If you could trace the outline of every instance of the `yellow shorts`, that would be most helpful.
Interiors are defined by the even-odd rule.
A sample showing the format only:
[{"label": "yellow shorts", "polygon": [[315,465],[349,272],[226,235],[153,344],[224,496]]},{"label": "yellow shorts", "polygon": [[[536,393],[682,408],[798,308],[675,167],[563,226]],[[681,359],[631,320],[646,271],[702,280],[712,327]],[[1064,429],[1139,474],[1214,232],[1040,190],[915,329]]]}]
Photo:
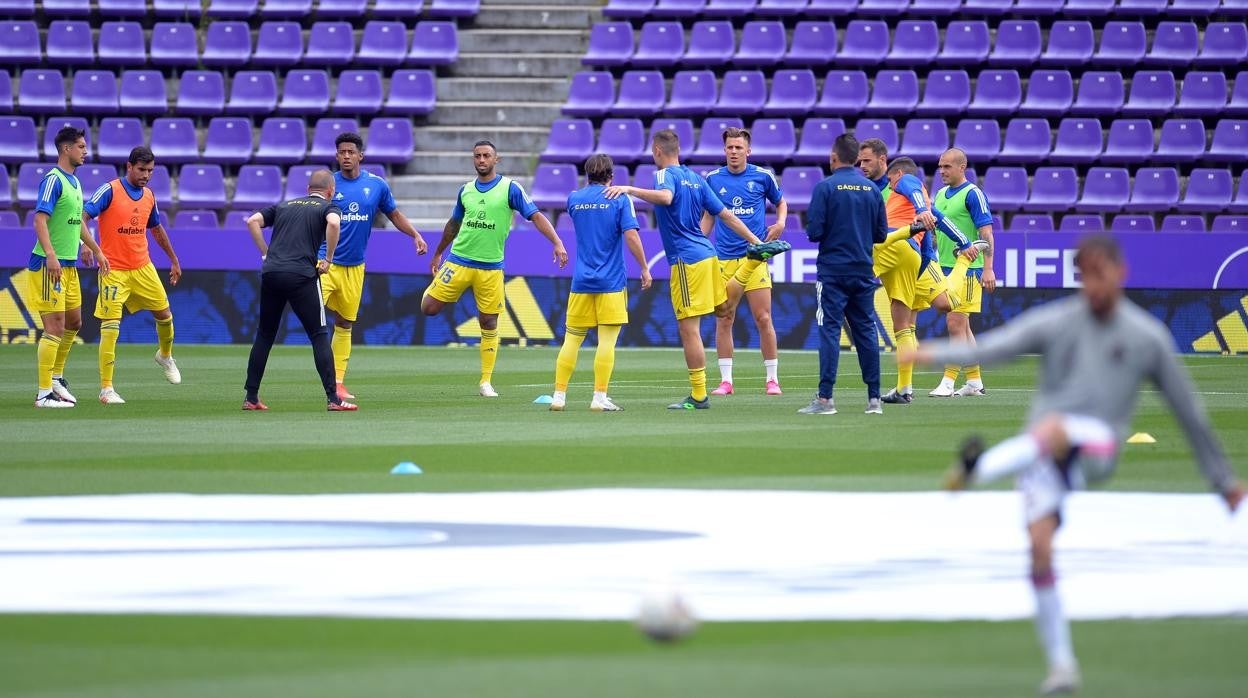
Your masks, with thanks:
[{"label": "yellow shorts", "polygon": [[913,305],[916,293],[916,283],[921,259],[918,253],[905,240],[886,245],[876,245],[873,250],[874,272],[880,279],[889,298],[904,303],[909,307]]},{"label": "yellow shorts", "polygon": [[725,302],[727,298],[724,280],[719,271],[719,260],[712,256],[693,264],[679,262],[671,267],[670,291],[675,315],[678,320],[713,313],[716,306]]},{"label": "yellow shorts", "polygon": [[341,319],[351,322],[356,321],[362,296],[364,273],[364,264],[349,266],[331,264],[328,272],[320,277],[321,288],[324,306],[338,315]]},{"label": "yellow shorts", "polygon": [[961,289],[953,289],[961,301],[952,311],[965,314],[980,313],[982,309],[982,301],[983,293],[981,277],[977,274],[975,269],[971,269],[966,276],[965,281]]},{"label": "yellow shorts", "polygon": [[759,264],[752,273],[747,273],[744,267],[747,260],[743,258],[729,260],[720,260],[719,267],[721,276],[725,284],[730,279],[735,277],[747,293],[759,289],[769,289],[773,286],[768,264],[764,262]]},{"label": "yellow shorts", "polygon": [[100,276],[95,314],[96,318],[112,320],[121,319],[124,309],[132,314],[141,310],[160,311],[169,308],[168,297],[154,266],[150,263],[140,268],[133,270],[112,270],[109,274]]},{"label": "yellow shorts", "polygon": [[627,290],[622,290],[611,293],[570,293],[567,311],[566,327],[589,328],[601,325],[623,325],[628,323],[627,300]]},{"label": "yellow shorts", "polygon": [[913,311],[921,311],[931,307],[935,298],[946,291],[946,279],[936,262],[930,262],[916,281],[914,301],[911,307]]},{"label": "yellow shorts", "polygon": [[504,274],[502,269],[490,270],[465,266],[448,261],[444,262],[425,293],[434,298],[445,303],[456,303],[467,289],[472,288],[478,310],[481,314],[501,314],[505,308]]},{"label": "yellow shorts", "polygon": [[53,283],[48,276],[46,265],[38,271],[27,270],[27,282],[31,309],[39,313],[63,312],[81,307],[82,303],[78,272],[75,267],[62,266],[62,275],[59,282]]}]

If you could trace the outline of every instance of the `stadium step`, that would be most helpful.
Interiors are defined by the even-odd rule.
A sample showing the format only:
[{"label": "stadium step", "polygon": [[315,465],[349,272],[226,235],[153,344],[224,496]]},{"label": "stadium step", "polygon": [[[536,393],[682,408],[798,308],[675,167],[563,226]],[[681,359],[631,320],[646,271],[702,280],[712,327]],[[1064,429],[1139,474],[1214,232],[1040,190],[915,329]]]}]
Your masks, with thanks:
[{"label": "stadium step", "polygon": [[[438,200],[441,204],[444,216],[449,214],[461,186],[472,177],[471,169],[468,174],[424,175],[406,175],[400,179],[396,178],[391,184],[392,191],[396,197],[411,201],[423,199]],[[527,188],[529,178],[525,176],[518,176],[514,178]],[[517,168],[517,172],[524,172],[522,168]]]},{"label": "stadium step", "polygon": [[562,103],[551,102],[547,103],[488,102],[452,102],[439,100],[436,110],[426,119],[429,125],[495,124],[513,126],[528,126],[549,128],[549,124],[561,114]]},{"label": "stadium step", "polygon": [[569,77],[581,68],[581,56],[576,54],[556,53],[471,53],[461,52],[458,61],[452,68],[455,75],[463,76],[518,77]]},{"label": "stadium step", "polygon": [[583,54],[588,47],[588,33],[583,29],[545,29],[541,31],[530,29],[479,29],[475,28],[462,31],[459,36],[461,53],[545,53],[558,54],[569,53],[573,48],[578,49]]},{"label": "stadium step", "polygon": [[[492,125],[465,125],[456,126],[431,126],[418,128],[416,146],[417,151],[458,151],[469,157],[474,144],[481,139],[491,140],[497,147],[501,156],[507,158],[511,153],[524,152],[540,152],[545,147],[549,132],[549,127],[519,127]],[[459,170],[466,175],[472,175],[471,162],[466,162]]]},{"label": "stadium step", "polygon": [[602,3],[589,2],[584,0],[570,0],[563,2],[544,4],[516,4],[503,0],[486,0],[472,26],[478,28],[588,29],[592,21],[600,18]]},{"label": "stadium step", "polygon": [[535,101],[564,103],[568,93],[568,80],[565,76],[557,78],[515,78],[501,82],[493,78],[453,77],[441,77],[437,79],[437,91],[440,107],[443,102],[500,101],[518,102]]},{"label": "stadium step", "polygon": [[[470,153],[465,151],[451,151],[419,151],[414,153],[406,168],[405,175],[459,175],[465,181],[472,176]],[[537,152],[515,151],[507,151],[501,168],[508,172],[523,171],[529,169],[529,163],[537,161]]]}]

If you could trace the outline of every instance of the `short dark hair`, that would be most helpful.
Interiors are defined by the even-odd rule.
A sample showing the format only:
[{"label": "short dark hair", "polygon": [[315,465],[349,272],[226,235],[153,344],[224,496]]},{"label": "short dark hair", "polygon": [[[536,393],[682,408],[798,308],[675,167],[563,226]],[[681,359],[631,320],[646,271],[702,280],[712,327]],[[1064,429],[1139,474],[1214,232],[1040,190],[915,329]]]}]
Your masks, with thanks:
[{"label": "short dark hair", "polygon": [[137,146],[131,150],[127,162],[134,165],[154,162],[155,158],[154,154],[151,149],[145,146]]},{"label": "short dark hair", "polygon": [[751,144],[751,132],[747,129],[735,127],[729,127],[724,130],[722,136],[725,143],[731,138],[744,138],[747,144],[747,146]]},{"label": "short dark hair", "polygon": [[896,171],[900,171],[904,174],[919,175],[919,169],[917,163],[911,158],[906,156],[901,156],[890,162],[886,172],[890,173]]},{"label": "short dark hair", "polygon": [[584,167],[588,180],[590,184],[606,184],[612,180],[614,172],[614,164],[611,156],[603,153],[598,153],[589,157],[584,163]]},{"label": "short dark hair", "polygon": [[851,133],[842,133],[835,138],[832,149],[839,162],[847,166],[852,165],[856,162],[860,149],[860,145],[855,136]]},{"label": "short dark hair", "polygon": [[358,151],[364,152],[364,141],[358,133],[348,131],[344,131],[335,138],[335,151],[342,143],[350,143],[355,145]]},{"label": "short dark hair", "polygon": [[672,156],[679,155],[679,151],[680,147],[679,138],[675,131],[671,129],[661,129],[654,134],[653,141],[654,145],[658,147],[660,151],[667,155]]},{"label": "short dark hair", "polygon": [[881,138],[869,138],[861,141],[859,149],[869,149],[877,156],[888,156],[888,147]]},{"label": "short dark hair", "polygon": [[1113,237],[1102,234],[1095,234],[1083,238],[1079,241],[1074,261],[1077,267],[1090,256],[1102,256],[1115,265],[1120,265],[1122,261],[1122,255],[1120,245]]},{"label": "short dark hair", "polygon": [[497,149],[494,143],[487,139],[483,139],[476,142],[473,147],[474,152],[477,147],[487,146],[497,154]]},{"label": "short dark hair", "polygon": [[84,130],[70,126],[66,126],[57,131],[54,142],[58,154],[62,146],[75,143],[79,138],[85,138],[85,134]]}]

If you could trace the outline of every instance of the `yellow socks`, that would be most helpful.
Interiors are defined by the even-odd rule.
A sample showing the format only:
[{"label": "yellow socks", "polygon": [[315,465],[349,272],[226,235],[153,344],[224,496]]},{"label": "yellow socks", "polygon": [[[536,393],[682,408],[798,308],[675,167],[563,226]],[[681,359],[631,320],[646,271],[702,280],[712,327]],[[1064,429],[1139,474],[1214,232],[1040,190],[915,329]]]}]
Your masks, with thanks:
[{"label": "yellow socks", "polygon": [[966,368],[966,376],[968,381],[981,381],[982,379],[980,365],[973,365]]},{"label": "yellow socks", "polygon": [[335,374],[337,383],[343,383],[350,356],[352,343],[352,329],[335,326],[331,342],[331,347],[334,359]]},{"label": "yellow socks", "polygon": [[555,388],[556,392],[565,392],[575,369],[579,350],[586,336],[587,328],[567,327],[564,341],[557,356],[556,367]]},{"label": "yellow socks", "polygon": [[[918,344],[915,338],[915,332],[912,327],[895,331],[896,350],[899,352],[905,349],[917,349]],[[912,385],[913,369],[913,362],[898,362],[898,374],[897,385],[898,393]]]},{"label": "yellow socks", "polygon": [[41,395],[51,391],[52,383],[53,367],[57,359],[62,340],[45,332],[40,339],[37,350],[37,370],[38,388]]},{"label": "yellow socks", "polygon": [[708,395],[706,385],[706,379],[705,366],[700,368],[688,370],[691,387],[691,397],[698,402],[707,399]]},{"label": "yellow socks", "polygon": [[480,383],[491,383],[492,375],[496,362],[499,346],[498,330],[488,330],[482,329],[479,349],[481,360],[481,374]]},{"label": "yellow socks", "polygon": [[[595,356],[594,367],[594,392],[606,393],[614,367],[615,355],[615,348],[621,329],[620,325],[598,325],[598,344]],[[703,385],[705,388],[705,371],[703,371]]]},{"label": "yellow socks", "polygon": [[156,320],[156,328],[158,340],[158,349],[161,356],[166,357],[171,357],[174,338],[174,329],[172,316],[164,320]]},{"label": "yellow socks", "polygon": [[944,377],[946,380],[951,382],[956,380],[960,371],[960,366],[956,365],[946,365],[944,371]]},{"label": "yellow socks", "polygon": [[116,347],[118,343],[120,320],[105,320],[101,323],[98,353],[100,382],[101,389],[112,387],[115,365]]},{"label": "yellow socks", "polygon": [[72,347],[78,330],[64,329],[52,368],[52,376],[63,376],[64,371],[68,355]]}]

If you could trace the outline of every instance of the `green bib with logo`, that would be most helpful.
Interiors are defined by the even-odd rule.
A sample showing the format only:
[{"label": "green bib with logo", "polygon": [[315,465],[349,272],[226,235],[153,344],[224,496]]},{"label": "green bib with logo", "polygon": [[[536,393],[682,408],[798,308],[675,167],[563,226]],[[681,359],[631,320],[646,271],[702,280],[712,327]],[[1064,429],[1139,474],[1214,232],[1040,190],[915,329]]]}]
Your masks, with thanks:
[{"label": "green bib with logo", "polygon": [[478,191],[475,180],[467,184],[461,192],[460,201],[464,214],[459,232],[451,248],[451,253],[462,258],[484,263],[498,263],[503,261],[506,241],[512,227],[513,212],[509,204],[511,180],[504,176],[486,193]]},{"label": "green bib with logo", "polygon": [[[76,178],[71,179],[58,168],[53,168],[45,177],[56,177],[60,179],[61,191],[47,224],[54,252],[58,260],[77,260],[79,252],[83,206],[83,197],[81,188]],[[37,240],[32,253],[41,256],[47,256]]]},{"label": "green bib with logo", "polygon": [[[976,188],[974,184],[969,184],[951,196],[947,196],[951,187],[945,186],[938,191],[934,201],[934,207],[948,218],[972,241],[979,240],[978,230],[972,219],[966,203],[966,196],[971,189]],[[951,240],[942,234],[937,236],[938,259],[942,267],[952,268],[956,260],[956,244]],[[982,254],[969,266],[974,269],[981,269],[984,265],[984,258]]]}]

